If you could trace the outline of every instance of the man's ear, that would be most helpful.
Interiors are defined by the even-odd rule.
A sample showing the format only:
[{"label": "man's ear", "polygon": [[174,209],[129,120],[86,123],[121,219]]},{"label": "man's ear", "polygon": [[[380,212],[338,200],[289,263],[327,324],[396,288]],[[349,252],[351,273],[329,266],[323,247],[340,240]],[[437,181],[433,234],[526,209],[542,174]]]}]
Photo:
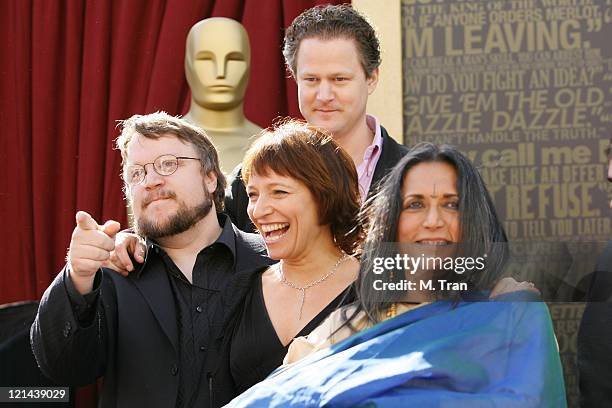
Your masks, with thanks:
[{"label": "man's ear", "polygon": [[217,188],[217,175],[214,171],[210,170],[205,176],[204,174],[204,183],[209,193],[213,194]]},{"label": "man's ear", "polygon": [[368,95],[372,94],[376,88],[378,82],[379,74],[379,69],[378,67],[373,70],[371,74],[366,80],[368,88]]}]

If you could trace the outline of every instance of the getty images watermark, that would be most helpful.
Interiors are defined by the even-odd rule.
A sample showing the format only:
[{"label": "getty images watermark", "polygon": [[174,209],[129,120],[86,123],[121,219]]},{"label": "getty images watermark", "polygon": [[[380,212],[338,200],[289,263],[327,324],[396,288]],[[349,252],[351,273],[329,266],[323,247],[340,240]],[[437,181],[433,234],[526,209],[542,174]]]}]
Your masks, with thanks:
[{"label": "getty images watermark", "polygon": [[404,276],[418,274],[418,281],[405,278],[393,281],[386,281],[379,279],[373,280],[373,288],[378,291],[467,291],[469,285],[465,282],[454,282],[448,279],[441,279],[425,278],[420,275],[429,271],[436,272],[444,272],[446,277],[451,272],[461,275],[466,272],[481,271],[485,269],[486,254],[480,257],[445,257],[420,255],[416,257],[405,254],[396,254],[395,256],[385,257],[377,257],[373,259],[373,274],[380,275],[387,273],[403,272]]}]

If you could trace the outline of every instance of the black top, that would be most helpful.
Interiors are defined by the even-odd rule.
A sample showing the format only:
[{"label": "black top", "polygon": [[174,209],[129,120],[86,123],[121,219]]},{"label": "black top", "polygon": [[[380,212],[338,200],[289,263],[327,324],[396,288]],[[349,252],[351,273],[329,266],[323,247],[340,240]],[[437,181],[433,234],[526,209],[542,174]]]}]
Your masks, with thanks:
[{"label": "black top", "polygon": [[192,282],[191,284],[162,248],[155,245],[168,273],[178,315],[177,320],[179,343],[179,361],[178,366],[179,384],[176,407],[205,406],[208,402],[208,396],[204,391],[208,386],[204,369],[212,339],[219,335],[223,316],[220,299],[220,294],[227,282],[226,277],[232,273],[232,268],[235,263],[235,244],[234,233],[228,217],[221,215],[220,222],[224,229],[216,241],[199,252],[192,271]]},{"label": "black top", "polygon": [[[241,165],[238,165],[234,170],[229,180],[228,188],[225,195],[225,211],[230,217],[235,226],[246,232],[255,232],[255,228],[247,215],[248,197],[244,184],[241,178]],[[381,181],[401,159],[408,151],[407,147],[398,143],[390,137],[385,128],[381,126],[382,146],[382,150],[373,174],[372,181],[368,194],[368,198],[375,192]]]},{"label": "black top", "polygon": [[[247,295],[231,340],[230,363],[230,370],[236,385],[237,392],[241,393],[257,383],[263,380],[275,369],[281,365],[290,345],[283,346],[272,324],[264,302],[261,273],[256,279],[254,286]],[[338,306],[354,299],[350,287],[341,293],[331,302],[300,331],[296,337],[308,335],[332,313]],[[296,290],[296,299],[299,294]]]},{"label": "black top", "polygon": [[[223,325],[226,321],[228,312],[222,294],[229,290],[233,294],[230,277],[239,272],[238,261],[236,254],[237,245],[244,245],[236,240],[234,228],[229,218],[224,214],[218,214],[218,220],[223,230],[216,241],[199,252],[192,272],[192,283],[190,283],[166,252],[153,241],[147,239],[147,253],[143,264],[130,274],[130,278],[139,278],[145,270],[158,269],[165,271],[174,302],[175,318],[178,336],[177,363],[172,369],[172,374],[178,376],[178,387],[175,407],[210,406],[209,386],[206,370],[212,365],[218,351],[214,343],[222,334]],[[79,295],[69,279],[66,286],[69,297],[80,324],[87,327],[93,321],[97,302],[100,290],[100,279],[96,279],[93,292],[84,296]],[[262,254],[244,251],[247,257],[239,260],[241,265],[261,265]]]}]

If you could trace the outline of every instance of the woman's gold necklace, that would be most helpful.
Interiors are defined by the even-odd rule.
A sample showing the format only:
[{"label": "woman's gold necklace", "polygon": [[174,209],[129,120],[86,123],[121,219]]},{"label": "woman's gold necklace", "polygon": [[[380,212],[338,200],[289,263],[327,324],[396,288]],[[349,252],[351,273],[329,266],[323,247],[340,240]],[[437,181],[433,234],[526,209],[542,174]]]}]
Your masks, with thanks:
[{"label": "woman's gold necklace", "polygon": [[300,302],[299,307],[298,320],[301,320],[303,307],[305,300],[305,294],[306,290],[319,284],[323,282],[335,274],[335,273],[342,262],[350,256],[346,253],[341,256],[327,274],[308,284],[303,286],[299,286],[287,280],[285,276],[280,261],[277,265],[281,278],[281,283],[299,291],[300,293]]}]

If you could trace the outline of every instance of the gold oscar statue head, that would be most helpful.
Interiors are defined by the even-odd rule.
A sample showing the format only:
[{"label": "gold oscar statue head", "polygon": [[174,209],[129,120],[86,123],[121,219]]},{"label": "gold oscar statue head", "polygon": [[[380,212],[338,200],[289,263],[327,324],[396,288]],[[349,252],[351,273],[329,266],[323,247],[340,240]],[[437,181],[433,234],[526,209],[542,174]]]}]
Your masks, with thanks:
[{"label": "gold oscar statue head", "polygon": [[191,90],[191,101],[189,111],[184,118],[204,129],[218,150],[222,169],[227,173],[232,171],[235,166],[241,162],[244,154],[249,146],[251,136],[258,134],[262,129],[244,117],[243,105],[248,81],[251,54],[248,36],[244,27],[238,22],[228,18],[215,17],[203,20],[195,24],[190,30],[186,41],[185,68],[186,78]]},{"label": "gold oscar statue head", "polygon": [[199,105],[208,109],[219,110],[231,109],[237,106],[243,101],[248,81],[250,60],[250,48],[247,33],[243,26],[238,22],[228,18],[216,17],[203,20],[195,24],[189,32],[186,43],[185,64],[186,77],[192,93],[193,100]]}]

